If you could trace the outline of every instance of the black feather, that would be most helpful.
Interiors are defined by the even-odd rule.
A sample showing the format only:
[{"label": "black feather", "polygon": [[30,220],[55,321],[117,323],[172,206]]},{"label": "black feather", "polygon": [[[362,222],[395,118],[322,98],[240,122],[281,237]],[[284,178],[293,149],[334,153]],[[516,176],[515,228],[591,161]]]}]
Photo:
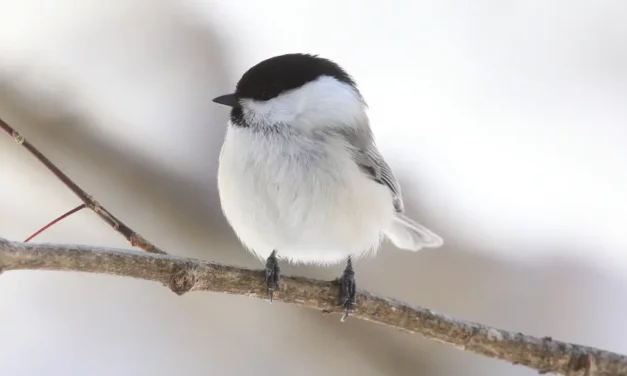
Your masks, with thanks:
[{"label": "black feather", "polygon": [[310,54],[295,53],[272,57],[257,64],[244,73],[236,87],[236,95],[241,98],[248,98],[261,101],[265,101],[276,97],[284,92],[298,88],[322,76],[330,76],[357,89],[354,80],[346,71],[333,61]]}]

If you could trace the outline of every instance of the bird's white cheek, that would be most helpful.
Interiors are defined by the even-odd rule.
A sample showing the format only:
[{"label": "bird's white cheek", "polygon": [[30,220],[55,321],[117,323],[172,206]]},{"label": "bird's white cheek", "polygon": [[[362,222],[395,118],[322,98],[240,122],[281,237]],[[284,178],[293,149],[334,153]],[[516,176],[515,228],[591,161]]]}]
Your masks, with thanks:
[{"label": "bird's white cheek", "polygon": [[279,123],[284,124],[289,124],[293,123],[304,105],[300,105],[291,99],[286,100],[280,98],[276,98],[265,102],[261,102],[249,100],[244,102],[246,116],[249,123],[261,125],[270,125]]}]

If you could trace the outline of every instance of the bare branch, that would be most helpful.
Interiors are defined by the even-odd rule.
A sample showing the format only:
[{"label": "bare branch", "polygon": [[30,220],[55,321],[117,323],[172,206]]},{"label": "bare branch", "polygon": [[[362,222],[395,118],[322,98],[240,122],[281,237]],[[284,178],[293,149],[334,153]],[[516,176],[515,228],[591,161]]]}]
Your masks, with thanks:
[{"label": "bare branch", "polygon": [[35,147],[6,122],[0,119],[0,128],[13,137],[17,144],[22,146],[26,149],[46,167],[64,184],[89,208],[108,224],[117,232],[124,236],[129,241],[132,246],[136,246],[147,252],[165,254],[165,252],[152,244],[113,215],[96,201],[58,168]]},{"label": "bare branch", "polygon": [[[600,376],[627,375],[627,356],[589,347],[557,341],[548,337],[540,338],[511,332],[457,319],[423,308],[412,306],[405,303],[376,296],[364,291],[358,291],[357,306],[353,317],[388,325],[401,330],[452,345],[463,350],[526,366],[544,373],[553,373],[571,376]],[[90,246],[51,244],[37,244],[14,242],[0,238],[0,271],[21,270],[48,270],[81,272],[105,274],[149,280],[161,283],[180,295],[190,291],[204,290],[264,299],[268,296],[265,288],[263,271],[234,267],[195,259]],[[300,277],[283,276],[281,288],[276,294],[276,301],[317,309],[327,313],[343,311],[338,304],[339,288],[337,281],[321,281]]]}]

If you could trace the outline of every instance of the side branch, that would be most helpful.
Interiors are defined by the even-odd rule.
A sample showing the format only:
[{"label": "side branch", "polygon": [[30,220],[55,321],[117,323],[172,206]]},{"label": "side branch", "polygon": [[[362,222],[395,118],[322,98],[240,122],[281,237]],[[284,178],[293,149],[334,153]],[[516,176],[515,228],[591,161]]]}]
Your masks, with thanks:
[{"label": "side branch", "polygon": [[27,140],[6,122],[0,119],[0,128],[13,137],[17,144],[22,146],[27,150],[37,159],[79,198],[82,202],[115,230],[126,238],[132,246],[136,246],[147,252],[165,254],[165,252],[152,244],[113,215],[96,201],[65,174]]},{"label": "side branch", "polygon": [[[627,356],[590,347],[556,341],[548,337],[540,338],[489,327],[476,323],[460,320],[423,308],[412,306],[405,303],[376,296],[364,291],[359,291],[357,297],[357,307],[352,317],[388,325],[401,330],[452,345],[464,350],[536,369],[542,373],[553,373],[572,376],[596,376],[627,375]],[[21,270],[48,270],[81,272],[105,274],[149,280],[161,283],[180,295],[190,291],[204,290],[265,299],[268,294],[263,283],[264,275],[262,271],[223,265],[195,259],[90,246],[50,244],[36,244],[13,242],[0,238],[0,271]],[[337,281],[321,281],[300,277],[283,276],[281,288],[275,300],[321,310],[326,313],[342,311],[338,304],[339,288]]]}]

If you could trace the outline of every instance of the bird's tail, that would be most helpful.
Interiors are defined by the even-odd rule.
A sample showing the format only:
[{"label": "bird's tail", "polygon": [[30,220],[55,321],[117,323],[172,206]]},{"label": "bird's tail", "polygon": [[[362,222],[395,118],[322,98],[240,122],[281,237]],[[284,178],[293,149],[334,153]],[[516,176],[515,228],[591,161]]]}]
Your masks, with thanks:
[{"label": "bird's tail", "polygon": [[443,245],[443,239],[425,227],[417,223],[410,218],[401,213],[396,213],[391,226],[384,233],[392,242],[397,247],[401,249],[413,251],[418,251],[424,248],[436,248]]}]

